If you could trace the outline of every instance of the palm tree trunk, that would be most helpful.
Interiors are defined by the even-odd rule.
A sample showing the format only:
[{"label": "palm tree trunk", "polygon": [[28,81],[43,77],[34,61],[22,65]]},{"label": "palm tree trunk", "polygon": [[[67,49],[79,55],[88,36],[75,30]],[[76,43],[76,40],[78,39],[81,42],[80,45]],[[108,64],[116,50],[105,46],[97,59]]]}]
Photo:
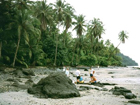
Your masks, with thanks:
[{"label": "palm tree trunk", "polygon": [[65,40],[66,42],[66,37],[67,29],[65,29],[64,34],[64,48],[66,44]]},{"label": "palm tree trunk", "polygon": [[74,55],[76,48],[77,42],[76,40],[75,44],[72,57],[72,66],[73,64]]},{"label": "palm tree trunk", "polygon": [[110,53],[108,60],[110,60],[112,53],[118,48],[121,43],[121,41],[116,48]]},{"label": "palm tree trunk", "polygon": [[[56,66],[57,57],[57,53],[58,43],[58,35],[56,33],[56,46],[55,55],[54,66]],[[59,28],[59,23],[58,25],[58,30]]]},{"label": "palm tree trunk", "polygon": [[93,47],[93,39],[91,34],[91,53],[92,55]]},{"label": "palm tree trunk", "polygon": [[15,66],[15,62],[17,55],[17,53],[19,48],[20,38],[20,34],[18,37],[18,41],[16,50],[14,58],[12,65],[14,67]]},{"label": "palm tree trunk", "polygon": [[77,63],[79,63],[79,59],[80,49],[79,45],[80,41],[80,38],[77,39],[79,40],[78,43],[77,49],[78,47],[77,52],[76,64]]},{"label": "palm tree trunk", "polygon": [[57,54],[58,41],[58,37],[56,33],[56,47],[55,54],[55,58],[54,65],[56,66]]},{"label": "palm tree trunk", "polygon": [[0,57],[1,59],[1,55],[2,45],[2,40],[0,43]]}]

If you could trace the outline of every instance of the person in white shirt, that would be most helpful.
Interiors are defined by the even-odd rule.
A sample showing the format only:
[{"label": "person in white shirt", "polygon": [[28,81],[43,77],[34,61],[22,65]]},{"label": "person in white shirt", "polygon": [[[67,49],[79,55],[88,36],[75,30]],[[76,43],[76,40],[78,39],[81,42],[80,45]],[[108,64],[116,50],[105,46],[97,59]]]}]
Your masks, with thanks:
[{"label": "person in white shirt", "polygon": [[80,76],[80,72],[78,68],[75,73],[76,74],[77,84],[79,82]]},{"label": "person in white shirt", "polygon": [[91,66],[90,71],[90,76],[91,80],[90,83],[96,83],[96,79],[94,75],[95,72],[93,68]]},{"label": "person in white shirt", "polygon": [[65,72],[65,73],[69,78],[69,68],[67,68]]},{"label": "person in white shirt", "polygon": [[66,67],[64,65],[63,69],[64,73],[66,71]]}]

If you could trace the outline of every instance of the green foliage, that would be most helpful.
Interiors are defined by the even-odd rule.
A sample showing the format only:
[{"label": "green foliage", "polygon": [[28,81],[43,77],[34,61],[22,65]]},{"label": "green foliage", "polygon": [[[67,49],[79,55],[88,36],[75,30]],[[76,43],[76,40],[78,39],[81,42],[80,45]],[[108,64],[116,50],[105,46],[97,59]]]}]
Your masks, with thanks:
[{"label": "green foliage", "polygon": [[98,60],[99,64],[99,65],[107,67],[109,64],[109,62],[108,62],[106,57],[99,57],[99,62]]},{"label": "green foliage", "polygon": [[80,61],[81,66],[82,65],[91,66],[95,66],[97,63],[97,59],[95,55],[92,54],[88,56],[81,56]]},{"label": "green foliage", "polygon": [[3,59],[2,59],[5,64],[10,64],[10,58],[8,56],[4,56]]},{"label": "green foliage", "polygon": [[[137,63],[131,62],[133,61],[122,55],[117,56],[120,52],[117,45],[116,48],[108,39],[104,44],[104,40],[100,39],[105,30],[104,29],[103,24],[101,20],[95,18],[86,24],[84,15],[80,15],[76,16],[74,9],[71,5],[61,0],[57,0],[55,4],[47,4],[46,0],[32,2],[28,0],[2,0],[0,3],[0,44],[0,65],[6,65],[21,66],[26,67],[34,65],[35,66],[51,66],[55,64],[56,66],[69,65],[80,65],[93,66],[97,65],[104,66],[112,65],[116,66],[125,65],[137,65]],[[124,43],[128,37],[126,32],[122,31],[119,34],[120,43]],[[72,32],[69,31],[69,29],[72,25],[77,34],[77,38],[72,38]],[[61,34],[60,28],[63,27],[63,31]]]}]

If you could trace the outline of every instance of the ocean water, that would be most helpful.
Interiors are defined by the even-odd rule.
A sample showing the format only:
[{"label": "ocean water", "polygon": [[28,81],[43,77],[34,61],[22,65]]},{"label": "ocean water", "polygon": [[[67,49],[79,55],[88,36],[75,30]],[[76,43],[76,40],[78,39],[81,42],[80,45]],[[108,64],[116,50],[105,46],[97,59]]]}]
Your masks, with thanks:
[{"label": "ocean water", "polygon": [[129,67],[134,68],[132,67],[140,68],[140,66],[126,66]]}]

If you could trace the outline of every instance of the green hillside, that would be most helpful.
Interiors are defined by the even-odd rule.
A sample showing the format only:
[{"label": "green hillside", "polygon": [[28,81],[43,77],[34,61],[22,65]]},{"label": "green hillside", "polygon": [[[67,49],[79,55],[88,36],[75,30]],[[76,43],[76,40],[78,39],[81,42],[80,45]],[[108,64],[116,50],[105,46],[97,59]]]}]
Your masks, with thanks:
[{"label": "green hillside", "polygon": [[138,66],[138,63],[128,56],[125,55],[121,53],[117,54],[122,58],[122,65],[129,66]]}]

